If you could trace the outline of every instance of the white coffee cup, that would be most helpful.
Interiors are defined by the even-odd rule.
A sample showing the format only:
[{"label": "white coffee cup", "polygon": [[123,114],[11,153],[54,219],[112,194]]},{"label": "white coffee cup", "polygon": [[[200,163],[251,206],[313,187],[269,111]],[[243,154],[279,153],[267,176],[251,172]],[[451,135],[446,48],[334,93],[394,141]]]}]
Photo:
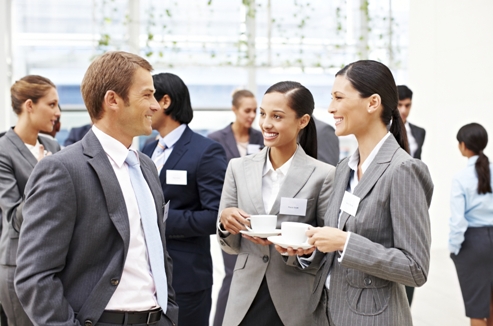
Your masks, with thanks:
[{"label": "white coffee cup", "polygon": [[250,223],[251,227],[246,226],[248,230],[254,232],[271,232],[275,230],[276,230],[277,220],[277,215],[252,215],[246,219],[250,221]]},{"label": "white coffee cup", "polygon": [[281,233],[283,238],[290,243],[299,244],[306,243],[307,241],[306,231],[312,226],[306,223],[292,222],[281,222]]}]

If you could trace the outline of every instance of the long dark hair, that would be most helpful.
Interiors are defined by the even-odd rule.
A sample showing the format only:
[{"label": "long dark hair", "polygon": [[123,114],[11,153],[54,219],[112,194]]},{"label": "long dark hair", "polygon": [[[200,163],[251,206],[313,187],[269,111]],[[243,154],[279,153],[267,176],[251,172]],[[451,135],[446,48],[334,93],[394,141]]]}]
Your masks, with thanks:
[{"label": "long dark hair", "polygon": [[307,114],[311,117],[308,124],[305,128],[301,130],[298,136],[299,140],[299,143],[304,150],[306,154],[316,159],[317,157],[317,138],[316,127],[312,115],[314,108],[314,100],[313,96],[309,90],[298,82],[290,81],[283,81],[275,84],[268,88],[265,94],[277,92],[283,94],[287,97],[289,107],[296,112],[297,119]]},{"label": "long dark hair", "polygon": [[155,100],[160,101],[166,94],[171,98],[171,104],[164,112],[164,114],[171,116],[173,120],[177,121],[183,124],[187,124],[191,122],[193,118],[193,112],[188,88],[181,78],[176,75],[169,73],[160,73],[152,76],[153,78],[154,86],[156,90],[154,94]]},{"label": "long dark hair", "polygon": [[484,127],[477,123],[470,123],[460,128],[457,134],[457,139],[460,143],[464,143],[465,147],[474,153],[478,158],[475,164],[475,168],[478,179],[478,194],[492,193],[490,174],[489,158],[482,152],[488,143],[488,134]]},{"label": "long dark hair", "polygon": [[387,127],[391,122],[390,131],[394,136],[399,144],[406,152],[410,153],[408,145],[406,130],[397,107],[398,103],[398,96],[396,83],[389,68],[383,64],[379,62],[371,60],[360,60],[346,66],[337,73],[336,76],[344,76],[349,80],[351,84],[359,93],[362,98],[367,98],[375,94],[380,95],[383,108],[381,116],[382,121]]}]

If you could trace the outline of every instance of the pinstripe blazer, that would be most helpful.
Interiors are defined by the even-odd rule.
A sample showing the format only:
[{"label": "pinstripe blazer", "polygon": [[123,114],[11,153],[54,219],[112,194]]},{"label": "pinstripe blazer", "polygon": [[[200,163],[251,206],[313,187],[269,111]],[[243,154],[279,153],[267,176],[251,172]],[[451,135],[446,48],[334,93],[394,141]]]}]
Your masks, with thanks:
[{"label": "pinstripe blazer", "polygon": [[[264,277],[266,278],[272,300],[279,316],[285,325],[312,325],[313,315],[308,308],[308,302],[319,265],[315,263],[317,267],[304,270],[291,267],[296,264],[294,256],[285,261],[272,245],[268,246],[259,245],[244,239],[239,235],[230,235],[224,238],[218,234],[218,239],[223,250],[231,254],[238,254],[225,314],[223,326],[236,326],[243,320],[257,293]],[[315,226],[320,226],[324,224],[323,218],[328,204],[335,168],[308,156],[301,147],[298,147],[279,193],[269,214],[278,215],[277,227],[284,221],[294,221],[308,223]],[[269,152],[267,146],[260,153],[231,160],[226,173],[219,211],[229,207],[237,207],[250,214],[266,214],[262,197],[262,176],[263,168]],[[305,216],[279,215],[281,197],[308,199]]]},{"label": "pinstripe blazer", "polygon": [[[318,271],[309,310],[316,312],[318,325],[328,325],[323,309],[317,306],[324,304],[322,292],[330,269],[329,309],[334,323],[338,326],[356,325],[401,326],[413,325],[404,285],[419,287],[426,282],[429,268],[431,236],[428,210],[433,192],[433,184],[427,166],[419,160],[411,158],[398,144],[392,134],[383,145],[354,190],[353,194],[361,199],[355,217],[343,212],[340,217],[339,229],[351,232],[342,262],[338,262],[339,253],[327,253],[325,266]],[[351,173],[347,157],[338,164],[333,186],[334,192],[325,216],[325,224],[332,227],[338,227],[339,210]]]}]

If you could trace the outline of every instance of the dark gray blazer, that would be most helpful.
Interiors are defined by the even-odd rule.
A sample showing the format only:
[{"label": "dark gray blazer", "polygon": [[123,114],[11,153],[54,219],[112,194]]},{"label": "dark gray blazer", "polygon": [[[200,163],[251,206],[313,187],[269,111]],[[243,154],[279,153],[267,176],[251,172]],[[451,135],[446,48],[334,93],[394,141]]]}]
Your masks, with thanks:
[{"label": "dark gray blazer", "polygon": [[[26,202],[24,208],[25,219],[20,233],[15,285],[16,292],[27,314],[35,325],[92,325],[96,324],[117,287],[124,265],[129,246],[130,230],[124,198],[116,176],[109,160],[94,132],[90,131],[83,139],[55,155],[43,159],[35,168],[26,186]],[[147,156],[140,154],[141,170],[153,194],[158,218],[157,223],[161,236],[165,257],[165,267],[168,284],[168,297],[167,318],[177,324],[178,310],[172,286],[172,262],[166,250],[164,215],[164,199],[154,163]]]},{"label": "dark gray blazer", "polygon": [[[413,324],[404,285],[416,287],[426,283],[429,268],[431,239],[430,222],[428,210],[433,192],[433,184],[427,166],[419,160],[411,158],[399,145],[392,134],[384,143],[353,192],[353,194],[361,199],[355,217],[343,212],[340,216],[339,228],[351,232],[342,262],[338,262],[339,253],[326,253],[325,266],[319,270],[310,302],[311,311],[319,312],[317,325],[328,325],[324,311],[317,306],[324,304],[322,293],[330,269],[329,309],[335,325],[352,325],[409,326]],[[348,164],[348,158],[344,158],[336,168],[332,197],[325,218],[326,225],[337,228],[341,203],[351,174]]]},{"label": "dark gray blazer", "polygon": [[317,158],[321,161],[327,163],[331,165],[336,166],[339,161],[340,152],[339,143],[339,139],[335,132],[334,128],[328,124],[317,119],[312,116],[316,126],[317,134]]},{"label": "dark gray blazer", "polygon": [[[237,158],[241,156],[238,150],[237,144],[231,127],[232,123],[225,127],[225,128],[214,132],[208,135],[207,137],[221,144],[226,152],[226,157],[228,162],[233,158]],[[256,129],[250,128],[249,133],[249,144],[259,144],[263,149],[264,145],[264,141],[262,133]]]},{"label": "dark gray blazer", "polygon": [[425,138],[426,133],[425,129],[409,123],[410,129],[411,129],[411,133],[415,139],[417,143],[417,148],[413,156],[414,158],[421,159],[422,148]]},{"label": "dark gray blazer", "polygon": [[[16,258],[18,238],[19,234],[18,231],[23,220],[23,207],[24,203],[23,196],[25,187],[29,177],[33,169],[38,162],[37,159],[26,146],[13,129],[9,129],[6,133],[0,140],[0,210],[2,213],[2,230],[0,238],[0,265],[16,266]],[[39,142],[44,146],[46,150],[55,153],[59,151],[60,147],[58,143],[46,137],[38,137]]]}]

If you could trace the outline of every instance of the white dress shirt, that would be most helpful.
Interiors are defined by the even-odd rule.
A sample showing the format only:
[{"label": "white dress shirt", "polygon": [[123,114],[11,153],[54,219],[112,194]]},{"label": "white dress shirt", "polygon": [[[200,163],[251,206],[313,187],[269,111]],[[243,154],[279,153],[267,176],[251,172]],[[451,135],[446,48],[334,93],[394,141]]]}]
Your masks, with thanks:
[{"label": "white dress shirt", "polygon": [[411,129],[411,128],[408,122],[406,121],[405,125],[408,141],[410,153],[411,156],[414,157],[414,153],[415,153],[418,147],[416,140],[412,134]]},{"label": "white dress shirt", "polygon": [[158,147],[157,145],[152,155],[152,159],[155,164],[159,175],[167,160],[171,154],[176,143],[181,137],[186,128],[186,124],[182,124],[176,128],[164,137],[159,136],[159,143],[163,138],[166,145],[166,148],[161,154],[157,155],[156,154]]},{"label": "white dress shirt", "polygon": [[[349,184],[346,191],[353,193],[360,180],[358,178],[358,166],[360,158],[358,149],[357,149],[351,156],[348,161],[348,165],[351,170],[352,176],[353,177],[349,180]],[[373,149],[370,154],[367,158],[363,163],[361,167],[362,177],[374,159],[385,142],[392,133],[388,132],[379,142]],[[341,263],[344,257],[344,253],[350,238],[351,232],[348,232],[348,236],[345,243],[343,251],[338,259],[338,262]],[[330,270],[325,284],[328,290],[330,286]],[[340,217],[342,213],[340,210],[338,220],[338,228],[340,221]]]},{"label": "white dress shirt", "polygon": [[[128,214],[130,234],[129,247],[124,265],[123,272],[118,286],[107,305],[105,310],[136,311],[141,311],[148,310],[158,307],[155,292],[155,287],[148,259],[147,249],[144,235],[141,223],[141,219],[137,201],[131,182],[127,164],[125,162],[129,149],[125,147],[122,143],[103,132],[93,125],[92,129],[102,146],[109,159],[118,180],[125,202],[125,206]],[[153,196],[149,188],[149,190],[148,196]]]},{"label": "white dress shirt", "polygon": [[[39,150],[41,143],[40,145],[38,138],[35,145],[31,145],[26,143],[24,143],[25,145],[28,149],[34,156],[36,159],[37,160],[38,160],[39,154]],[[45,149],[45,156],[47,152]]]},{"label": "white dress shirt", "polygon": [[292,161],[294,155],[280,167],[278,169],[274,169],[271,162],[268,153],[266,161],[264,164],[262,179],[262,196],[265,210],[267,214],[269,214],[276,199],[278,195],[280,188],[283,183]]}]

